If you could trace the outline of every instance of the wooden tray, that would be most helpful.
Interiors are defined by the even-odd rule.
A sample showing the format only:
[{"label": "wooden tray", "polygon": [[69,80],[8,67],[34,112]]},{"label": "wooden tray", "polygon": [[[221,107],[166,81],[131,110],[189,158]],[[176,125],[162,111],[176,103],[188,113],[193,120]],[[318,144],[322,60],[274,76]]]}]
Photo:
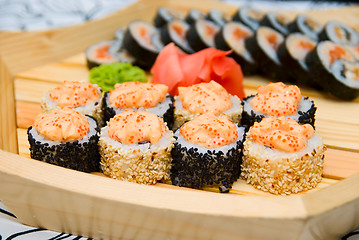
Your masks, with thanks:
[{"label": "wooden tray", "polygon": [[[359,98],[352,102],[343,102],[307,88],[302,88],[303,95],[308,95],[313,99],[318,108],[316,120],[317,130],[328,147],[325,161],[324,178],[317,188],[304,193],[287,196],[275,196],[255,189],[242,180],[238,180],[229,194],[219,194],[216,188],[197,190],[177,187],[165,184],[147,186],[109,179],[99,174],[88,174],[59,167],[29,159],[29,155],[26,128],[31,125],[36,114],[41,111],[39,101],[43,93],[66,80],[83,80],[88,78],[88,71],[85,64],[84,49],[95,42],[112,38],[115,30],[135,19],[152,20],[158,6],[168,6],[185,12],[192,7],[205,11],[215,8],[232,13],[238,8],[232,6],[207,0],[193,1],[157,1],[143,0],[106,18],[76,26],[41,32],[11,33],[0,33],[0,88],[3,92],[0,96],[0,147],[6,151],[0,150],[0,198],[9,209],[25,224],[101,239],[286,239],[337,239],[359,226]],[[359,29],[359,6],[325,11],[311,11],[306,13],[324,23],[331,19],[335,19]],[[259,85],[267,84],[268,80],[257,76],[245,78],[245,86],[247,95],[253,93]],[[284,13],[293,18],[298,12],[288,12]]]}]

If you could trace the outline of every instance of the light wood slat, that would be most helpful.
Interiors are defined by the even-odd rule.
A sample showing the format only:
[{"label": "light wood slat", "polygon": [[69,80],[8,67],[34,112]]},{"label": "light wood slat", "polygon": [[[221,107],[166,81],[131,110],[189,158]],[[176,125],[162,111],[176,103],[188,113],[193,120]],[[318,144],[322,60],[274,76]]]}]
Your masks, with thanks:
[{"label": "light wood slat", "polygon": [[29,79],[17,78],[14,80],[15,90],[15,99],[18,101],[24,101],[36,103],[40,103],[41,98],[44,94],[44,93],[57,86],[61,84],[60,82],[55,82],[45,81],[35,80]]},{"label": "light wood slat", "polygon": [[63,60],[61,60],[61,63],[70,64],[78,65],[83,67],[87,67],[86,62],[86,57],[84,53],[80,53],[80,54],[75,55],[71,57],[67,58]]},{"label": "light wood slat", "polygon": [[17,123],[17,127],[26,129],[31,126],[32,126],[35,119],[37,115],[41,113],[41,109],[40,104],[36,103],[21,101],[16,101],[16,107]]},{"label": "light wood slat", "polygon": [[66,80],[71,81],[77,81],[88,78],[88,71],[86,67],[81,65],[81,66],[76,65],[72,64],[62,63],[52,63],[54,64],[49,64],[42,66],[30,69],[17,74],[16,78],[22,78],[38,80],[42,80],[50,82],[54,82],[61,83]]}]

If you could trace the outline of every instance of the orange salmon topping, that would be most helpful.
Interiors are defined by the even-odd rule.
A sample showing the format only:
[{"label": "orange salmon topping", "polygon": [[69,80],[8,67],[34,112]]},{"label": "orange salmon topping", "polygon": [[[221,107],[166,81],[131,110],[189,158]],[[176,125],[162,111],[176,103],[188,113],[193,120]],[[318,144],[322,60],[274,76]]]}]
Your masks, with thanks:
[{"label": "orange salmon topping", "polygon": [[74,110],[67,108],[56,110],[49,113],[45,113],[39,114],[35,120],[34,125],[35,129],[39,132],[39,134],[53,141],[58,141],[60,142],[76,140],[80,140],[86,135],[89,130],[89,124],[88,120],[86,116]]},{"label": "orange salmon topping", "polygon": [[232,104],[229,93],[221,85],[216,82],[212,80],[208,83],[201,83],[197,84],[187,87],[178,87],[179,96],[182,102],[183,108],[193,113],[201,113],[199,114],[210,112],[217,115],[231,108]]},{"label": "orange salmon topping", "polygon": [[187,141],[198,144],[205,147],[210,148],[215,148],[223,146],[229,144],[233,142],[238,138],[238,134],[236,126],[224,115],[220,116],[216,116],[211,113],[205,113],[184,124],[180,129],[180,133]]},{"label": "orange salmon topping", "polygon": [[124,144],[135,144],[140,142],[144,142],[148,141],[153,144],[159,141],[160,138],[164,135],[166,131],[166,127],[164,123],[163,119],[152,113],[144,111],[139,111],[127,110],[123,112],[110,119],[108,126],[108,131],[109,137]]},{"label": "orange salmon topping", "polygon": [[78,82],[64,81],[64,84],[53,89],[49,91],[49,97],[54,101],[62,108],[67,107],[72,108],[85,105],[89,102],[99,100],[100,96],[98,89],[94,87],[91,83],[85,82]]},{"label": "orange salmon topping", "polygon": [[270,116],[272,117],[265,118],[259,123],[257,122],[251,127],[250,132],[254,141],[258,143],[272,148],[278,150],[286,152],[296,152],[300,151],[306,147],[307,139],[311,138],[314,134],[314,130],[312,126],[308,124],[301,125],[292,119],[286,119],[283,117],[278,117],[280,118]]},{"label": "orange salmon topping", "polygon": [[127,82],[120,84],[115,84],[115,89],[110,91],[110,95],[109,100],[110,104],[119,108],[131,108],[150,107],[154,107],[159,103],[165,100],[168,89],[168,86],[163,84],[143,83],[135,81],[133,82]]},{"label": "orange salmon topping", "polygon": [[270,83],[266,86],[260,87],[258,89],[258,94],[249,102],[255,110],[263,113],[267,115],[276,116],[283,116],[296,114],[299,103],[301,100],[301,94],[300,90],[297,86],[293,85],[286,85],[281,82],[275,83]]}]

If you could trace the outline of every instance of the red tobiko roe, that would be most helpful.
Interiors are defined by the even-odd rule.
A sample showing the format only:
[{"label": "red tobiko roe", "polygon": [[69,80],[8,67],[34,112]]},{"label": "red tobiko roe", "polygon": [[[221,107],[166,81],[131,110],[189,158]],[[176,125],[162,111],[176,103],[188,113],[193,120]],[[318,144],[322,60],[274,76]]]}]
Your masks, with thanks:
[{"label": "red tobiko roe", "polygon": [[177,88],[181,86],[190,86],[197,83],[215,81],[222,85],[231,95],[236,95],[242,100],[245,96],[243,85],[243,76],[241,68],[232,58],[226,56],[232,52],[230,51],[224,51],[213,48],[208,48],[193,54],[187,54],[181,51],[173,42],[164,47],[158,56],[151,70],[153,77],[151,82],[164,84],[168,86],[168,92],[173,96],[178,94]]}]

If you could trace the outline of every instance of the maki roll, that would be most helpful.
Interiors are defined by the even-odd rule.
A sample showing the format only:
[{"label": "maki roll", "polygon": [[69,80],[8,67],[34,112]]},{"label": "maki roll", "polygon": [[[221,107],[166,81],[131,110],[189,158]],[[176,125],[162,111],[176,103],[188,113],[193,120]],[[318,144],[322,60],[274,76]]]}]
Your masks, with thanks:
[{"label": "maki roll", "polygon": [[324,155],[326,148],[323,144],[321,138],[314,130],[312,126],[308,124],[300,125],[295,120],[282,117],[268,117],[257,123],[252,126],[247,133],[243,148],[243,159],[241,177],[258,189],[272,193],[285,195],[308,190],[316,187],[322,178],[323,169]]},{"label": "maki roll", "polygon": [[105,64],[117,62],[119,61],[118,55],[117,57],[116,52],[112,46],[116,44],[116,40],[111,40],[109,41],[102,41],[91,46],[87,48],[85,52],[87,63],[88,68],[90,69],[94,67],[98,66],[102,64]]},{"label": "maki roll", "polygon": [[359,35],[355,30],[348,26],[339,22],[335,21],[329,21],[324,27],[322,31],[319,36],[319,37],[321,41],[328,40],[329,40],[337,44],[341,44],[348,45],[357,46],[359,43]]},{"label": "maki roll", "polygon": [[129,54],[135,58],[138,65],[144,68],[150,68],[155,61],[158,54],[163,47],[163,43],[160,41],[160,37],[159,33],[155,27],[151,24],[145,21],[137,20],[131,22],[128,26],[126,31],[124,35],[123,48],[127,50]]},{"label": "maki roll", "polygon": [[248,27],[253,31],[256,31],[260,25],[260,22],[264,16],[264,13],[260,11],[257,9],[255,9],[247,7],[242,7],[233,15],[232,19],[233,21],[237,21],[243,24]]},{"label": "maki roll", "polygon": [[260,25],[269,27],[275,30],[285,36],[289,34],[288,25],[290,22],[290,20],[286,17],[283,15],[273,12],[268,12],[262,19],[260,22]]},{"label": "maki roll", "polygon": [[115,89],[105,93],[103,103],[104,121],[106,122],[116,115],[126,110],[139,110],[151,112],[164,119],[170,129],[173,124],[173,97],[167,93],[168,89],[166,85],[162,84],[144,83],[135,81],[133,82],[127,82],[120,84],[115,84]]},{"label": "maki roll", "polygon": [[225,13],[220,11],[221,10],[215,9],[211,9],[208,13],[206,17],[209,20],[213,22],[219,26],[220,27],[224,26],[225,24],[231,20],[229,16]]},{"label": "maki roll", "polygon": [[109,122],[107,126],[102,128],[99,143],[99,149],[101,156],[101,169],[104,174],[112,178],[132,182],[146,184],[154,184],[159,181],[163,181],[169,179],[169,174],[171,166],[171,152],[174,140],[172,131],[168,130],[162,119],[151,112],[127,110],[113,117]]},{"label": "maki roll", "polygon": [[174,42],[176,46],[177,46],[186,53],[190,54],[195,52],[194,51],[190,46],[186,38],[186,34],[190,26],[189,24],[181,20],[173,20],[162,27],[161,32],[161,41],[166,45],[172,42]]},{"label": "maki roll", "polygon": [[278,56],[284,68],[288,70],[289,75],[291,79],[293,79],[295,83],[303,85],[310,86],[316,88],[320,88],[313,79],[313,78],[305,61],[306,56],[315,48],[317,42],[313,40],[306,35],[299,33],[293,33],[288,36],[285,40],[278,48]]},{"label": "maki roll", "polygon": [[[348,69],[356,69],[351,67],[356,65],[351,65],[350,62],[354,63],[355,59],[350,53],[347,49],[340,45],[334,43],[330,41],[324,41],[318,43],[315,49],[314,49],[307,55],[306,59],[306,63],[310,70],[313,75],[313,80],[326,91],[338,98],[344,100],[352,100],[357,97],[357,89],[350,79],[356,79],[357,74]],[[344,61],[349,63],[338,63],[338,65],[333,65],[337,61]],[[333,66],[336,66],[336,71],[334,72]],[[338,71],[342,69],[342,72]]]},{"label": "maki roll", "polygon": [[197,9],[191,9],[188,13],[186,17],[185,16],[185,21],[190,24],[192,24],[199,19],[203,19],[206,18],[205,14],[200,11]]},{"label": "maki roll", "polygon": [[281,81],[287,81],[289,77],[287,72],[283,71],[283,67],[279,59],[277,52],[279,46],[283,43],[285,39],[283,35],[271,28],[262,26],[257,29],[254,35],[246,39],[245,42],[246,49],[250,52],[252,56],[258,64],[260,70],[262,74],[274,80]]},{"label": "maki roll", "polygon": [[244,25],[238,22],[227,22],[215,36],[215,44],[216,48],[227,51],[228,50],[232,50],[232,53],[228,56],[231,56],[241,67],[243,74],[248,75],[255,74],[258,70],[258,65],[252,56],[250,52],[246,49],[245,44],[245,39],[251,37],[254,32]]},{"label": "maki roll", "polygon": [[163,7],[159,7],[161,8],[158,8],[157,13],[155,17],[154,22],[155,27],[160,28],[170,22],[174,20],[183,20],[184,18],[184,14],[180,12],[173,9]]},{"label": "maki roll", "polygon": [[241,101],[237,96],[230,95],[223,86],[214,81],[210,81],[209,83],[201,83],[186,87],[178,87],[178,91],[179,95],[175,97],[174,123],[173,130],[178,128],[188,121],[203,113],[212,113],[216,115],[223,114],[227,116],[231,121],[237,124],[240,122],[242,110]]},{"label": "maki roll", "polygon": [[319,41],[318,36],[322,30],[323,29],[323,25],[317,21],[308,16],[304,15],[298,15],[292,22],[288,24],[288,29],[290,33],[294,33],[296,32],[301,33],[316,41]]},{"label": "maki roll", "polygon": [[203,49],[211,47],[215,47],[214,38],[214,37],[219,30],[220,29],[216,24],[211,21],[203,19],[199,19],[192,24],[187,32],[186,37],[189,44],[191,48],[195,51],[199,51]]},{"label": "maki roll", "polygon": [[63,167],[85,172],[95,172],[99,171],[99,166],[100,156],[98,151],[99,129],[96,120],[89,116],[86,116],[74,110],[67,108],[55,110],[49,113],[43,113],[37,116],[33,126],[29,127],[27,133],[30,146],[30,154],[31,158]]},{"label": "maki roll", "polygon": [[239,178],[241,161],[242,157],[241,151],[244,138],[244,127],[239,127],[234,124],[225,116],[216,116],[211,113],[205,113],[184,124],[182,127],[175,132],[176,141],[171,152],[172,157],[171,180],[174,185],[183,187],[202,188],[205,186],[218,186],[221,192],[228,192],[234,182]]},{"label": "maki roll", "polygon": [[281,82],[271,83],[266,86],[258,87],[257,94],[243,99],[243,110],[241,124],[244,125],[251,126],[256,122],[260,122],[264,117],[275,116],[277,117],[282,116],[293,119],[301,124],[311,124],[314,128],[316,107],[314,106],[314,102],[307,97],[302,96],[299,88],[294,85],[286,85]]},{"label": "maki roll", "polygon": [[63,108],[72,108],[77,111],[85,115],[93,116],[101,127],[103,123],[103,115],[101,107],[102,105],[102,91],[96,84],[92,84],[88,82],[69,81],[65,81],[62,85],[56,87],[45,93],[41,100],[41,107],[43,112],[50,112],[56,109]]}]

